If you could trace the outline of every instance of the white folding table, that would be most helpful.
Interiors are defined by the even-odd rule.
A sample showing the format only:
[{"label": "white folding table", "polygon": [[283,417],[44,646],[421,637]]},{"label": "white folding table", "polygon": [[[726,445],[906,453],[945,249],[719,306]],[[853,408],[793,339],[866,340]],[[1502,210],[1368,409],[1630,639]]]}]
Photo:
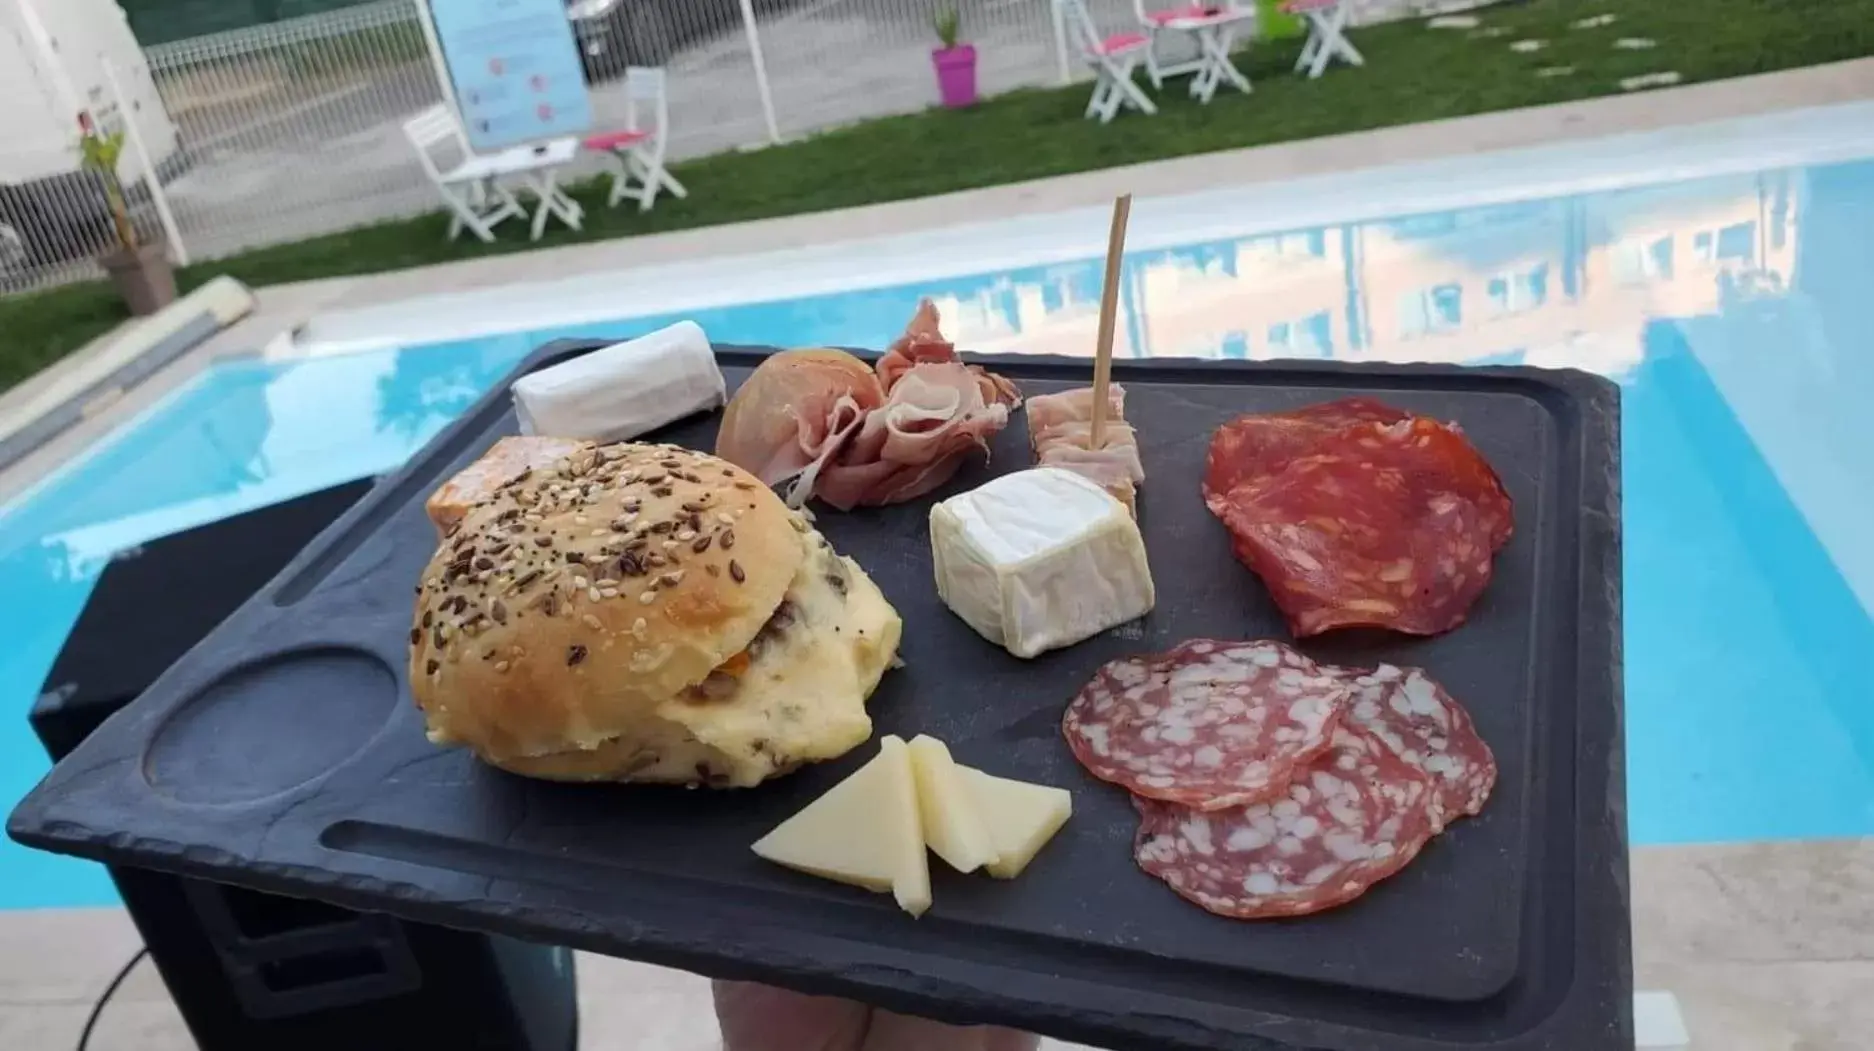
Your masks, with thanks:
[{"label": "white folding table", "polygon": [[1223,82],[1228,82],[1246,94],[1253,90],[1249,79],[1230,60],[1230,50],[1239,27],[1257,17],[1255,8],[1221,7],[1208,12],[1198,11],[1178,14],[1159,23],[1163,29],[1189,33],[1197,39],[1200,49],[1196,73],[1190,85],[1190,95],[1202,103],[1208,103]]}]

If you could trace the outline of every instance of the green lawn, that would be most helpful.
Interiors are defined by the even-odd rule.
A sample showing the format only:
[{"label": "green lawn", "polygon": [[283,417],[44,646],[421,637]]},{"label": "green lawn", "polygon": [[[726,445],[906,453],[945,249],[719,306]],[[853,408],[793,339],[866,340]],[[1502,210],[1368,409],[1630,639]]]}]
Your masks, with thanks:
[{"label": "green lawn", "polygon": [[[1257,84],[1252,97],[1224,89],[1210,106],[1194,105],[1176,84],[1160,94],[1161,113],[1153,119],[1127,113],[1106,127],[1081,119],[1090,86],[1012,92],[960,113],[940,110],[877,120],[784,146],[698,159],[675,168],[691,193],[686,201],[663,200],[649,215],[603,208],[602,185],[576,188],[589,213],[583,232],[557,229],[535,245],[513,224],[496,245],[444,240],[445,220],[434,215],[268,248],[190,268],[181,277],[185,289],[223,272],[255,285],[391,270],[484,255],[897,200],[1138,162],[1619,93],[1622,78],[1671,70],[1688,83],[1874,55],[1874,0],[1531,0],[1478,12],[1480,29],[1433,29],[1418,21],[1371,27],[1350,34],[1369,61],[1362,70],[1336,66],[1320,80],[1307,81],[1290,73],[1300,39],[1253,47],[1239,61]],[[0,301],[0,390],[108,328],[118,315],[108,289],[93,284]],[[1571,23],[1605,13],[1617,16],[1612,25],[1574,30]],[[1614,47],[1620,38],[1650,39],[1656,46],[1639,51]],[[1515,52],[1512,41],[1545,40],[1537,52]],[[1564,75],[1537,76],[1558,66],[1571,70]]]}]

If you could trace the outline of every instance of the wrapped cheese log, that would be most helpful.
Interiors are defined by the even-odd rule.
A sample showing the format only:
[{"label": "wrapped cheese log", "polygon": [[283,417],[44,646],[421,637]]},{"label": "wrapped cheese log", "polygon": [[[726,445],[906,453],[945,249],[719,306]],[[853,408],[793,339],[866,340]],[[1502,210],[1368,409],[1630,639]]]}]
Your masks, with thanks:
[{"label": "wrapped cheese log", "polygon": [[1090,480],[1114,496],[1136,517],[1136,488],[1145,479],[1134,430],[1123,418],[1125,392],[1117,382],[1108,387],[1109,411],[1099,449],[1091,448],[1092,387],[1087,387],[1028,397],[1026,406],[1031,442],[1038,466],[1063,468]]},{"label": "wrapped cheese log", "polygon": [[445,536],[463,519],[474,505],[493,496],[499,488],[529,471],[550,468],[569,455],[592,444],[576,439],[537,437],[503,437],[478,459],[448,480],[429,497],[425,504],[426,512],[440,535]]},{"label": "wrapped cheese log", "polygon": [[704,331],[694,322],[684,321],[642,337],[602,349],[522,377],[512,387],[522,434],[611,442],[632,439],[688,415],[720,406],[726,401],[726,385]]}]

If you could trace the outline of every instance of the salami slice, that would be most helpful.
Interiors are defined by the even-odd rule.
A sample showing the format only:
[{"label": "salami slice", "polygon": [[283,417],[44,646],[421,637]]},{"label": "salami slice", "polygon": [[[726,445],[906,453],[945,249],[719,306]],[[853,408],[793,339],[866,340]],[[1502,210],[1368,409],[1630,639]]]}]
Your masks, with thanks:
[{"label": "salami slice", "polygon": [[1312,451],[1319,442],[1357,423],[1394,423],[1409,418],[1405,412],[1371,398],[1355,397],[1311,405],[1289,412],[1242,415],[1215,430],[1208,451],[1203,491],[1207,504],[1217,513],[1220,500],[1240,483],[1275,473],[1291,461]]},{"label": "salami slice", "polygon": [[1062,730],[1077,759],[1096,776],[1125,786],[1136,794],[1205,811],[1242,806],[1280,793],[1305,762],[1326,750],[1353,691],[1348,683],[1282,643],[1191,640],[1164,654],[1108,662],[1067,706]]},{"label": "salami slice", "polygon": [[1134,800],[1143,817],[1135,842],[1135,859],[1144,871],[1162,880],[1177,893],[1214,914],[1244,919],[1300,916],[1344,904],[1407,866],[1433,834],[1430,811],[1431,783],[1422,773],[1392,754],[1385,744],[1362,729],[1344,726],[1335,732],[1331,749],[1311,761],[1279,799],[1224,811],[1202,812],[1151,800]]},{"label": "salami slice", "polygon": [[1432,812],[1434,831],[1440,831],[1457,817],[1480,814],[1495,784],[1498,769],[1488,744],[1478,735],[1465,708],[1420,669],[1382,665],[1371,672],[1356,675],[1352,680],[1356,695],[1346,718],[1387,745],[1394,755],[1427,775],[1434,787]]},{"label": "salami slice", "polygon": [[1445,431],[1434,421],[1419,419],[1396,425],[1360,424],[1329,439],[1320,451],[1293,461],[1277,474],[1238,484],[1216,510],[1232,535],[1237,556],[1262,578],[1297,637],[1354,626],[1380,627],[1413,634],[1437,634],[1459,626],[1492,577],[1494,549],[1510,528],[1508,499],[1471,499],[1434,456]]}]

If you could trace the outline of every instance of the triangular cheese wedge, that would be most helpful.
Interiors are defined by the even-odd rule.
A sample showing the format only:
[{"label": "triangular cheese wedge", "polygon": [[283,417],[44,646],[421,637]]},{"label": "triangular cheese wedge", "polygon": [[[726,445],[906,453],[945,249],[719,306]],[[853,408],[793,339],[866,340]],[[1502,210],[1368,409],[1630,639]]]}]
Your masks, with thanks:
[{"label": "triangular cheese wedge", "polygon": [[996,860],[985,865],[990,875],[1002,879],[1015,879],[1072,815],[1071,794],[1065,789],[996,777],[975,769],[958,766],[956,772],[975,798],[978,812],[984,815],[998,855]]},{"label": "triangular cheese wedge", "polygon": [[926,841],[931,850],[959,872],[968,873],[998,860],[995,845],[977,803],[977,798],[965,785],[946,745],[934,738],[921,734],[909,743],[917,786],[919,807]]},{"label": "triangular cheese wedge", "polygon": [[889,735],[881,740],[880,754],[754,844],[752,850],[765,859],[799,871],[879,892],[891,890],[902,908],[916,917],[931,905],[929,874],[910,750],[902,739]]}]

